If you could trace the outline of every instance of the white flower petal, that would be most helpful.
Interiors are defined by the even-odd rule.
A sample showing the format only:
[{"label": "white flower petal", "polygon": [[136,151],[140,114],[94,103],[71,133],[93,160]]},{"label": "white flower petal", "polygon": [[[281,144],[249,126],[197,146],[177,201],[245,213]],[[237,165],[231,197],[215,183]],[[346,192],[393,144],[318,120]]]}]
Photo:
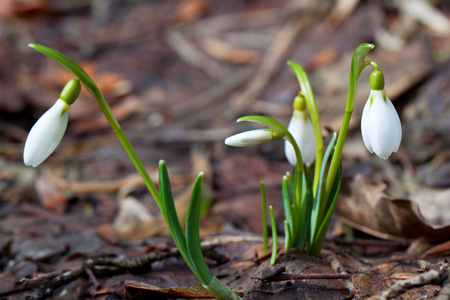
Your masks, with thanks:
[{"label": "white flower petal", "polygon": [[393,115],[392,118],[395,122],[395,127],[393,128],[393,132],[395,132],[397,136],[396,141],[396,143],[394,147],[393,152],[397,152],[401,142],[402,138],[402,129],[400,120],[398,115],[391,101],[388,97],[386,97],[386,101]]},{"label": "white flower petal", "polygon": [[[306,116],[306,112],[294,110],[294,112],[289,124],[288,129],[294,138],[298,145],[300,149],[303,161],[303,163],[307,164],[311,164],[315,161],[316,148],[316,144],[313,126],[311,122]],[[289,141],[285,141],[285,154],[288,160],[291,165],[295,166],[297,161],[294,149],[292,145]]]},{"label": "white flower petal", "polygon": [[372,90],[370,95],[373,97],[372,103],[370,106],[370,97],[364,108],[361,124],[361,129],[364,142],[367,148],[371,153],[373,152],[381,158],[386,159],[392,154],[390,153],[397,151],[401,140],[401,124],[397,113],[391,101],[386,96],[386,102],[384,99],[384,91],[378,90]]},{"label": "white flower petal", "polygon": [[370,109],[370,95],[369,98],[366,103],[363,110],[361,121],[361,130],[363,141],[366,147],[370,153],[374,153],[372,147],[370,143],[369,135],[370,119],[369,113]]},{"label": "white flower petal", "polygon": [[243,132],[232,136],[225,139],[225,144],[236,147],[241,147],[252,146],[256,145],[273,140],[273,136],[272,132],[268,129],[257,129],[254,130]]},{"label": "white flower petal", "polygon": [[68,109],[62,114],[63,110],[67,105],[64,101],[59,99],[45,114],[40,117],[40,118],[31,129],[26,141],[24,151],[24,156],[23,156],[25,165],[35,167],[42,163],[55,149],[60,142],[66,129],[68,121]]}]

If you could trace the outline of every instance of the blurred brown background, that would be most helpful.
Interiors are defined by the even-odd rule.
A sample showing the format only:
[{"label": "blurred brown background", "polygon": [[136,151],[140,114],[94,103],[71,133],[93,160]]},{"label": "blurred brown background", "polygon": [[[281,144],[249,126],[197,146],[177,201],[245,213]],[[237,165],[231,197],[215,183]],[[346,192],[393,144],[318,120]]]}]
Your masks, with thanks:
[{"label": "blurred brown background", "polygon": [[[237,117],[253,114],[267,115],[287,124],[290,118],[292,101],[299,89],[295,76],[286,64],[288,59],[300,63],[308,72],[321,115],[325,142],[333,131],[339,130],[347,96],[349,69],[353,50],[363,41],[376,45],[367,58],[376,61],[385,75],[387,93],[398,110],[403,126],[403,140],[399,151],[386,162],[370,155],[364,147],[359,131],[360,114],[370,91],[368,69],[360,77],[356,104],[343,159],[344,173],[349,182],[344,191],[349,198],[359,193],[373,195],[381,204],[384,198],[411,200],[412,210],[417,211],[416,204],[422,205],[425,227],[449,228],[450,144],[450,2],[419,0],[375,1],[239,0],[222,1],[202,0],[153,1],[132,0],[0,0],[0,212],[2,261],[22,260],[31,235],[48,239],[47,249],[53,249],[55,234],[93,229],[91,238],[107,237],[116,243],[120,237],[141,239],[166,232],[149,221],[157,211],[120,144],[101,113],[94,98],[84,91],[71,109],[67,132],[56,152],[36,170],[22,164],[23,144],[32,125],[57,99],[62,88],[72,76],[56,63],[27,47],[28,43],[37,43],[54,48],[78,62],[97,83],[154,180],[159,158],[167,161],[177,195],[183,200],[183,191],[201,169],[206,173],[205,195],[209,200],[202,234],[248,232],[260,234],[259,180],[264,180],[268,189],[268,202],[275,206],[281,226],[282,212],[279,189],[282,174],[291,169],[284,156],[283,142],[274,142],[256,147],[233,149],[225,146],[222,141],[229,135],[252,128],[252,124],[234,124]],[[381,225],[367,216],[356,220],[348,207],[340,210],[342,217],[357,228],[383,238],[410,238],[411,226]],[[150,211],[138,217],[132,204],[131,220],[121,224],[116,218],[127,195],[134,197]],[[368,191],[354,190],[355,174],[361,174],[374,181]],[[47,224],[48,218],[69,228],[62,231]],[[37,220],[44,223],[45,233],[30,229]],[[99,255],[98,248],[93,248],[82,255]],[[24,277],[39,269],[34,264],[28,274],[15,275]],[[442,231],[430,239],[442,239]]]}]

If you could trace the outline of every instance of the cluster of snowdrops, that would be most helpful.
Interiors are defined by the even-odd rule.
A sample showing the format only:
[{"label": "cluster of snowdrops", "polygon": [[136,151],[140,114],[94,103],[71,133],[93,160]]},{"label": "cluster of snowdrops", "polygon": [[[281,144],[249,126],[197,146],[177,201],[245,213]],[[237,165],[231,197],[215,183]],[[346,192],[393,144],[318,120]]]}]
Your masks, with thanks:
[{"label": "cluster of snowdrops", "polygon": [[[288,62],[296,74],[301,89],[293,101],[293,115],[287,128],[278,121],[266,116],[248,116],[240,118],[237,122],[246,121],[259,123],[268,128],[248,131],[231,136],[224,141],[228,145],[238,147],[251,146],[285,138],[285,153],[288,161],[294,168],[293,175],[288,172],[282,178],[282,196],[285,218],[285,249],[296,247],[313,256],[320,256],[320,252],[339,193],[341,181],[341,156],[354,105],[358,78],[364,68],[370,65],[374,68],[370,78],[371,90],[363,111],[361,122],[361,130],[364,143],[369,151],[385,159],[398,150],[402,135],[401,125],[397,112],[384,90],[384,76],[374,61],[365,61],[365,56],[374,46],[370,44],[362,44],[355,49],[351,64],[348,96],[342,123],[339,133],[332,136],[326,148],[324,147],[320,120],[312,89],[304,69],[296,62]],[[159,191],[155,186],[96,84],[82,68],[72,60],[56,50],[37,44],[28,45],[55,60],[75,75],[75,79],[70,80],[64,88],[58,100],[33,126],[26,141],[23,156],[25,165],[37,167],[57,148],[67,127],[70,107],[76,100],[83,86],[98,102],[101,109],[146,185],[153,198],[164,216],[172,236],[186,263],[205,288],[217,299],[241,299],[234,291],[215,277],[206,263],[200,248],[199,228],[201,189],[203,173],[199,174],[194,185],[184,231],[175,210],[168,172],[164,161],[159,161]],[[272,229],[272,251],[271,262],[275,263],[277,252],[275,222],[272,209],[270,206]],[[263,228],[266,228],[266,212],[263,182],[261,186],[263,207]],[[263,231],[265,247],[267,250],[267,231]]]}]

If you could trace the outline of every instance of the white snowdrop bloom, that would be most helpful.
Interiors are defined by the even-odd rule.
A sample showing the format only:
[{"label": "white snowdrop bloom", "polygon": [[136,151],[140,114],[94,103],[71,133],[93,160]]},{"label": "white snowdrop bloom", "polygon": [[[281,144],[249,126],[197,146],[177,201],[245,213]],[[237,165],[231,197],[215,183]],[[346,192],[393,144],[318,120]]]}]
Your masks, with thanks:
[{"label": "white snowdrop bloom", "polygon": [[[294,110],[293,115],[290,121],[288,128],[289,132],[291,133],[298,145],[300,149],[303,161],[303,163],[307,164],[311,164],[314,162],[316,153],[316,143],[313,126],[305,111]],[[295,153],[294,148],[290,142],[286,140],[285,145],[285,154],[288,160],[291,165],[295,166],[297,161]]]},{"label": "white snowdrop bloom", "polygon": [[54,105],[43,115],[39,119],[32,128],[26,140],[23,157],[25,165],[35,167],[42,163],[55,149],[60,142],[66,129],[68,121],[68,114],[70,105],[59,98]]},{"label": "white snowdrop bloom", "polygon": [[386,95],[384,90],[371,90],[369,98],[366,103],[362,113],[361,126],[362,137],[365,145],[370,153],[374,153],[385,160],[394,152],[398,150],[402,137],[402,130],[399,117],[390,99]]},{"label": "white snowdrop bloom", "polygon": [[267,142],[274,140],[273,132],[269,129],[257,129],[243,132],[232,136],[225,139],[225,144],[230,146],[239,147],[243,147],[252,146]]}]

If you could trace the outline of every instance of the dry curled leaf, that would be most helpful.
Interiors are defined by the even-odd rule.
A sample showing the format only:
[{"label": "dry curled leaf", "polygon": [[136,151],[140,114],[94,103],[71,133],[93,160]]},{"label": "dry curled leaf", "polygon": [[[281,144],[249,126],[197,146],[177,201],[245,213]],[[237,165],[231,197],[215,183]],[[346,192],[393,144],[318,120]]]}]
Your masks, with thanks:
[{"label": "dry curled leaf", "polygon": [[[414,239],[421,237],[427,240],[432,241],[445,240],[450,238],[450,221],[442,222],[442,215],[431,215],[429,219],[425,219],[420,211],[418,203],[407,199],[394,199],[386,194],[386,184],[381,182],[372,182],[367,179],[361,174],[356,174],[352,179],[344,178],[340,194],[335,211],[342,218],[344,222],[357,229],[380,238],[397,240]],[[448,210],[442,209],[436,209],[444,215],[448,214]]]},{"label": "dry curled leaf", "polygon": [[216,59],[225,61],[231,63],[239,64],[250,63],[254,63],[258,62],[259,58],[261,57],[261,53],[258,51],[250,49],[242,49],[236,48],[224,42],[214,38],[207,38],[204,43],[205,51],[211,56]]}]

